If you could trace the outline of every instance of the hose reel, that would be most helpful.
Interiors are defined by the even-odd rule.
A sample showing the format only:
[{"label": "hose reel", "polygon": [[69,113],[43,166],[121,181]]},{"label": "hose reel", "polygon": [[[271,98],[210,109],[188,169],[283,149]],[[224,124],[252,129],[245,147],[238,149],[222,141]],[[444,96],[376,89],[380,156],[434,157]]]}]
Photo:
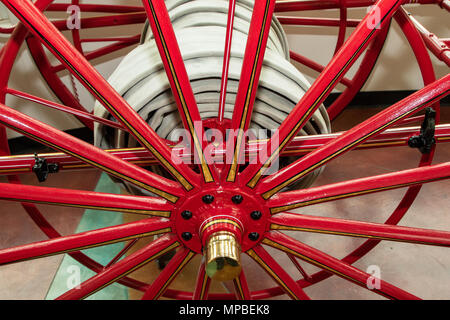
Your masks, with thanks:
[{"label": "hose reel", "polygon": [[[228,8],[228,0],[167,0],[166,4],[194,93],[202,120],[217,118],[218,112]],[[147,23],[142,33],[141,44],[125,56],[108,81],[149,124],[161,138],[177,141],[182,124],[158,50],[150,29]],[[271,130],[276,130],[310,86],[308,81],[289,61],[289,48],[286,36],[278,20],[274,17],[272,22],[250,126],[257,138],[265,138]],[[252,13],[253,1],[247,0],[239,0],[236,5],[225,111],[225,119],[231,119],[234,106]],[[97,123],[94,132],[95,144],[102,148],[113,148],[136,147],[136,141],[124,131],[109,128]],[[312,135],[330,133],[330,123],[325,109],[322,105],[314,114],[311,119],[299,133],[299,135]],[[289,188],[302,188],[310,185],[321,171],[316,171]],[[111,119],[111,115],[97,102],[94,109],[95,115]],[[130,185],[124,185],[130,192],[140,194],[145,192]],[[153,166],[148,169],[167,176],[159,167]],[[294,160],[284,157],[279,165],[284,166]]]}]

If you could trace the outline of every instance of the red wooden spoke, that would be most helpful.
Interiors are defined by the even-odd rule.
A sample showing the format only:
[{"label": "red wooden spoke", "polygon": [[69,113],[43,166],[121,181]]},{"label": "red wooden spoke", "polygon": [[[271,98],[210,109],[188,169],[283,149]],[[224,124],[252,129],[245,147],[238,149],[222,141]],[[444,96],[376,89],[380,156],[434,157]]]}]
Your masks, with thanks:
[{"label": "red wooden spoke", "polygon": [[[82,44],[80,41],[81,36],[80,35],[80,30],[77,28],[75,28],[71,30],[72,42],[74,46],[80,53],[84,55],[84,50],[83,52]],[[72,4],[78,6],[80,1],[81,0],[71,0]],[[75,89],[74,81],[72,75],[71,76],[71,77],[74,89]]]},{"label": "red wooden spoke", "polygon": [[249,128],[260,75],[270,29],[275,2],[275,0],[264,0],[259,3],[254,5],[241,72],[232,119],[232,129],[237,130],[236,134],[231,134],[228,141],[233,149],[233,155],[231,164],[227,166],[224,172],[226,176],[226,181],[230,182],[234,182],[238,172],[239,164],[245,143],[245,131]]},{"label": "red wooden spoke", "polygon": [[273,278],[292,299],[297,300],[309,300],[310,298],[306,295],[302,289],[290,276],[270,255],[262,246],[259,245],[246,252],[253,259]]},{"label": "red wooden spoke", "polygon": [[9,88],[7,88],[6,93],[26,100],[35,102],[42,105],[58,110],[75,115],[75,116],[101,123],[105,125],[119,129],[124,130],[124,127],[119,123],[99,117],[93,115],[87,112],[79,110],[57,103],[35,96],[30,94]]},{"label": "red wooden spoke", "polygon": [[[442,246],[450,245],[450,232],[396,226],[413,202],[423,183],[449,178],[450,162],[431,166],[434,150],[421,156],[419,168],[301,190],[279,193],[286,187],[344,153],[354,149],[387,146],[406,146],[411,135],[417,135],[420,127],[385,130],[389,127],[423,120],[421,116],[407,119],[412,114],[430,105],[437,110],[436,123],[440,121],[438,100],[447,95],[450,84],[450,74],[435,82],[428,55],[420,37],[429,35],[431,40],[424,39],[431,51],[444,61],[450,50],[434,46],[449,44],[421,29],[406,17],[401,5],[411,2],[400,0],[378,0],[374,9],[380,11],[382,20],[373,29],[370,23],[371,13],[360,23],[348,41],[338,50],[345,38],[345,29],[353,23],[346,18],[348,8],[372,5],[375,0],[316,0],[280,2],[268,0],[254,9],[232,124],[234,129],[248,129],[271,18],[261,15],[265,2],[271,17],[274,11],[319,10],[325,8],[337,8],[342,12],[340,21],[308,21],[319,25],[338,24],[339,32],[335,57],[326,68],[304,59],[305,64],[317,69],[322,74],[282,124],[277,134],[269,140],[247,142],[244,138],[232,137],[233,163],[225,168],[223,178],[254,189],[245,191],[249,198],[262,196],[266,200],[261,211],[269,209],[273,216],[262,215],[267,223],[261,231],[262,243],[245,251],[276,280],[278,286],[250,293],[243,273],[234,282],[236,294],[209,294],[209,280],[202,264],[194,293],[168,289],[171,282],[196,253],[182,246],[184,241],[171,234],[159,239],[140,251],[121,260],[139,237],[150,235],[159,231],[108,240],[113,236],[113,228],[123,229],[125,225],[97,230],[98,235],[84,234],[61,237],[30,202],[114,211],[128,211],[168,218],[175,204],[191,205],[189,190],[199,191],[203,182],[217,181],[215,169],[203,153],[203,126],[194,126],[201,120],[164,0],[145,0],[144,7],[94,6],[85,9],[126,13],[123,20],[114,20],[111,15],[97,21],[83,20],[85,26],[128,24],[148,16],[185,126],[192,131],[194,150],[186,153],[188,157],[199,158],[201,176],[181,161],[184,156],[179,153],[188,149],[176,147],[158,136],[148,125],[95,70],[87,61],[140,41],[137,36],[128,38],[112,37],[117,42],[82,56],[81,42],[105,42],[107,38],[80,39],[78,30],[72,31],[79,53],[56,30],[67,28],[65,21],[50,22],[40,12],[54,0],[39,0],[34,4],[25,0],[9,0],[5,3],[22,21],[1,57],[3,89],[4,97],[10,72],[8,65],[12,63],[29,29],[35,36],[29,37],[44,53],[40,40],[63,64],[45,71],[58,80],[57,70],[67,69],[121,122],[116,127],[130,132],[144,148],[103,151],[0,104],[0,123],[66,154],[45,154],[46,160],[59,165],[61,169],[95,167],[164,198],[124,196],[73,190],[65,190],[26,186],[0,186],[0,199],[20,201],[31,217],[49,237],[58,237],[47,244],[33,244],[0,251],[0,265],[2,253],[17,248],[15,261],[22,261],[21,255],[33,259],[32,250],[44,256],[67,252],[99,274],[81,284],[81,289],[72,290],[60,297],[69,299],[84,298],[116,281],[145,292],[144,299],[164,297],[179,298],[262,298],[287,293],[294,298],[309,299],[303,289],[334,274],[364,287],[371,276],[349,265],[363,256],[380,241],[387,240]],[[348,87],[332,105],[328,111],[331,118],[335,117],[360,88],[369,74],[383,45],[391,18],[394,14],[417,57],[425,85],[432,84],[347,132],[302,138],[295,137],[339,81]],[[402,187],[409,188],[399,205],[384,224],[284,213],[287,209]],[[276,230],[292,230],[360,237],[370,239],[347,256],[339,260],[284,235]],[[179,246],[183,247],[153,284],[149,285],[126,277],[133,271]],[[86,257],[79,250],[118,241],[130,241],[105,267]],[[22,97],[75,115],[89,126],[97,119],[89,114],[75,101],[58,104],[16,91],[11,91]],[[0,157],[0,173],[30,172],[35,160],[33,156]],[[268,245],[285,252],[303,276],[299,281],[293,280],[261,246]],[[231,0],[225,48],[219,114],[219,125],[226,91],[230,44],[235,2]],[[384,297],[405,299],[417,297],[381,280],[381,287],[373,290]],[[271,164],[278,156],[303,156],[296,161],[269,177],[263,177]],[[136,166],[160,163],[178,182],[169,180]],[[351,81],[343,76],[365,50],[362,66]],[[450,141],[450,127],[437,125],[436,142]],[[308,276],[296,259],[302,259],[324,270]],[[0,127],[1,153],[9,154],[5,131]],[[267,150],[276,150],[255,164],[251,159]],[[251,164],[239,174],[239,161],[245,158]],[[146,219],[169,225],[165,233],[171,233],[172,222],[161,219]],[[224,192],[233,192],[240,186],[225,182]],[[213,151],[224,156],[229,149],[223,144]],[[255,19],[266,20],[266,26],[259,26],[255,23]],[[17,176],[8,176],[9,182],[20,182]],[[216,195],[216,191],[209,186],[204,190]],[[262,39],[264,44],[258,52],[257,42]],[[434,0],[417,0],[421,3],[434,3]],[[71,240],[75,246],[63,250]],[[50,85],[54,91],[60,84]],[[33,58],[40,61],[40,53]],[[71,93],[67,88],[62,95]],[[72,111],[69,106],[82,111]],[[53,251],[46,253],[47,246]]]},{"label": "red wooden spoke", "polygon": [[165,290],[195,255],[195,253],[186,248],[180,249],[170,261],[168,264],[148,288],[144,294],[141,300],[153,300],[157,299],[164,294]]},{"label": "red wooden spoke", "polygon": [[441,246],[450,246],[450,232],[419,228],[415,228],[357,221],[324,217],[320,217],[293,213],[283,213],[273,216],[270,220],[271,224],[270,228],[273,230],[286,230],[301,231],[337,235],[366,238],[382,240],[396,241],[419,244]]},{"label": "red wooden spoke", "polygon": [[[304,56],[299,54],[292,51],[290,51],[290,58],[295,61],[299,63],[308,67],[309,68],[318,72],[322,72],[325,68],[325,66],[321,65],[318,63]],[[349,79],[345,77],[339,80],[341,81],[340,82],[347,87],[351,87],[353,83],[352,80]]]},{"label": "red wooden spoke", "polygon": [[280,193],[272,197],[267,204],[272,214],[276,214],[281,212],[320,203],[364,195],[372,193],[384,191],[442,180],[450,178],[450,162],[431,166],[427,166],[391,173],[357,179],[310,188]]},{"label": "red wooden spoke", "polygon": [[0,183],[0,199],[3,200],[42,204],[62,206],[109,211],[155,216],[170,218],[170,216],[173,205],[165,200],[160,198],[132,196],[76,190],[20,185],[8,183]]},{"label": "red wooden spoke", "polygon": [[[51,63],[46,55],[40,42],[35,36],[28,35],[25,40],[31,55],[42,76],[46,81],[59,100],[65,105],[77,110],[84,112],[88,112],[88,111],[61,80],[60,78],[55,76],[51,69]],[[95,123],[91,120],[80,117],[76,118],[92,131]],[[28,33],[23,25],[19,25],[17,28],[25,37]]]},{"label": "red wooden spoke", "polygon": [[244,270],[242,270],[238,278],[234,278],[233,282],[235,290],[235,294],[238,300],[250,300],[251,298],[251,293],[248,287],[247,281],[245,275]]},{"label": "red wooden spoke", "polygon": [[339,5],[340,21],[339,27],[338,36],[335,49],[334,54],[336,54],[343,44],[345,40],[347,23],[347,8],[345,5],[345,1],[347,0],[338,0]]},{"label": "red wooden spoke", "polygon": [[[327,112],[330,119],[332,121],[345,109],[366,82],[374,67],[383,48],[390,28],[390,24],[383,27],[380,32],[371,42],[364,56],[361,61],[360,65],[365,67],[358,68],[351,81],[351,85],[339,95],[337,99],[329,106],[327,108]],[[344,77],[339,81],[345,85],[344,81],[346,77]]]},{"label": "red wooden spoke", "polygon": [[[385,220],[384,224],[391,225],[397,225],[405,215],[417,196],[422,187],[420,184],[415,186],[409,187],[405,195],[390,216]],[[383,240],[375,240],[371,239],[364,242],[350,253],[343,257],[341,261],[348,264],[353,264],[364,256],[379,244]],[[326,279],[332,275],[332,274],[324,270],[310,276],[310,280],[308,282],[300,281],[301,286],[306,287],[310,285]],[[420,162],[420,166],[430,165],[433,158],[433,149],[431,153],[422,155]]]},{"label": "red wooden spoke", "polygon": [[186,190],[190,190],[197,185],[199,180],[197,175],[188,166],[183,163],[175,163],[177,159],[173,159],[170,150],[160,137],[156,133],[139,115],[111,86],[89,63],[84,57],[58,30],[43,14],[32,2],[20,0],[11,0],[4,3],[29,30],[43,42],[43,43],[94,96],[98,99],[107,110],[131,132],[138,142],[148,149],[160,162],[178,181]]},{"label": "red wooden spoke", "polygon": [[108,268],[80,284],[79,288],[73,288],[56,299],[60,300],[77,300],[84,299],[98,291],[115,282],[168,252],[180,246],[175,236],[169,235],[165,235],[152,242],[151,244],[130,255]]},{"label": "red wooden spoke", "polygon": [[[353,150],[407,146],[410,136],[420,134],[420,127],[410,127],[406,128],[401,128],[389,129],[373,138],[357,146]],[[303,156],[327,143],[343,134],[343,131],[338,133],[307,136],[298,136],[286,147],[281,156]],[[35,164],[35,154],[29,154],[27,155],[5,156],[0,156],[0,175],[6,175],[26,173],[32,172],[33,167]],[[150,153],[144,148],[138,147],[136,148],[110,149],[104,151],[130,163],[142,166],[157,165],[158,163]],[[50,163],[57,163],[60,170],[82,170],[92,168],[92,166],[69,155],[62,153],[39,153],[38,157],[45,158]],[[435,137],[436,143],[450,142],[450,124],[445,125],[437,125],[435,129]],[[263,141],[250,141],[246,147],[246,153],[249,158],[253,157],[265,146]],[[174,147],[173,152],[177,154],[183,155],[183,159],[189,160],[193,157],[186,148],[180,147]],[[215,155],[222,154],[226,151],[216,148],[212,154]]]},{"label": "red wooden spoke", "polygon": [[[410,127],[406,128],[394,128],[388,129],[381,133],[356,146],[351,150],[378,148],[383,147],[407,146],[409,138],[420,133],[420,127]],[[284,156],[293,155],[298,156],[302,156],[320,147],[345,134],[345,132],[339,132],[331,134],[325,134],[314,136],[295,137],[285,149],[281,155]],[[441,143],[450,141],[450,127],[449,123],[444,125],[436,125],[435,134],[436,143]],[[262,142],[249,142],[249,154],[254,149],[262,148]]]},{"label": "red wooden spoke", "polygon": [[418,299],[417,297],[383,280],[379,279],[380,287],[378,288],[369,289],[367,285],[368,280],[375,278],[373,276],[362,271],[316,249],[306,245],[279,232],[272,232],[267,234],[263,242],[265,244],[285,252],[287,252],[303,260],[360,286],[390,299],[397,299],[401,300]]},{"label": "red wooden spoke", "polygon": [[81,44],[82,43],[101,42],[128,42],[133,41],[133,42],[140,38],[141,36],[142,35],[138,34],[134,36],[110,37],[94,38],[84,38],[80,39]]},{"label": "red wooden spoke", "polygon": [[150,25],[164,65],[179,112],[181,118],[184,126],[189,131],[195,154],[197,161],[200,165],[201,170],[205,183],[212,183],[215,179],[215,173],[209,165],[213,162],[204,155],[203,150],[205,141],[203,141],[204,131],[200,114],[184,63],[167,9],[163,0],[142,0],[145,7]]},{"label": "red wooden spoke", "polygon": [[[122,49],[133,45],[139,43],[140,39],[140,36],[132,37],[125,41],[118,41],[112,44],[107,45],[84,54],[85,59],[89,61],[106,55]],[[62,64],[54,66],[50,69],[55,73],[66,70],[66,67]],[[86,41],[81,41],[84,42]]]},{"label": "red wooden spoke", "polygon": [[[46,236],[53,239],[61,236],[45,218],[38,210],[34,204],[23,203],[22,205],[25,209],[31,218],[40,228],[44,232]],[[104,269],[103,265],[102,265],[90,258],[90,257],[79,251],[74,252],[70,252],[68,253],[71,257],[91,270],[96,273],[100,272]],[[120,278],[119,283],[120,283],[134,289],[143,291],[146,284],[136,280],[125,277],[121,279]],[[13,180],[14,183],[20,183],[20,181]]]},{"label": "red wooden spoke", "polygon": [[207,274],[206,275],[205,265],[202,260],[202,262],[199,268],[197,277],[195,290],[193,296],[193,300],[204,300],[208,299],[209,288],[210,286],[211,280]]},{"label": "red wooden spoke", "polygon": [[[335,9],[339,8],[339,2],[335,0],[308,0],[306,1],[302,0],[297,1],[277,1],[275,12],[284,12],[299,11],[314,10]],[[346,5],[348,8],[355,7],[367,7],[373,5],[377,0],[346,0]]]},{"label": "red wooden spoke", "polygon": [[180,186],[174,182],[159,176],[129,163],[121,160],[88,143],[82,141],[52,127],[25,115],[15,110],[0,104],[0,123],[35,140],[72,156],[119,178],[134,184],[144,189],[159,195],[170,201],[175,203],[184,192]]},{"label": "red wooden spoke", "polygon": [[[279,0],[276,4],[275,12],[286,12],[305,11],[314,10],[337,9],[340,7],[339,1],[333,0]],[[344,5],[348,8],[355,8],[362,7],[366,8],[371,6],[375,4],[378,0],[346,0]],[[439,6],[448,11],[450,10],[450,6],[447,0],[407,0],[403,2],[406,4],[410,3],[419,4],[439,4]]]},{"label": "red wooden spoke", "polygon": [[[28,37],[27,42],[28,46],[37,65],[40,71],[55,93],[64,103],[78,107],[79,103],[78,99],[73,99],[72,93],[67,93],[67,89],[55,75],[58,71],[66,70],[66,67],[62,64],[52,67],[49,61],[43,50],[42,45],[36,37]],[[111,25],[138,23],[145,21],[145,15],[141,14],[140,16],[132,15],[121,15],[83,19],[80,22],[83,28],[100,27],[99,25],[108,26],[108,21],[112,21]],[[84,53],[81,44],[79,30],[73,28],[72,33],[74,45],[79,52],[85,55],[86,59],[89,60],[102,56],[139,42],[139,38],[131,39],[127,42],[113,44],[102,48],[97,49],[87,54]],[[66,20],[61,21],[51,21],[59,30],[66,30],[68,25]],[[79,5],[78,1],[71,3]],[[127,18],[124,21],[123,17]],[[70,78],[73,82],[73,77]],[[92,129],[94,127],[88,126]],[[83,119],[78,118],[82,121]]]},{"label": "red wooden spoke", "polygon": [[163,219],[144,219],[139,221],[85,232],[68,236],[64,236],[52,239],[0,250],[0,265],[2,265],[46,257],[54,255],[86,249],[143,237],[171,232],[171,222]]},{"label": "red wooden spoke", "polygon": [[[394,225],[398,224],[405,214],[420,190],[421,186],[409,187],[405,196],[394,211],[384,223],[388,225]],[[342,263],[350,264],[354,263],[364,256],[371,250],[377,246],[382,240],[377,240],[371,239],[366,241],[361,245],[341,259]],[[302,279],[297,281],[302,288],[304,288],[324,280],[332,276],[333,274],[326,270],[322,270],[313,274],[306,280]],[[273,296],[282,294],[283,292],[279,286],[267,289],[253,292],[254,299],[265,299]],[[429,154],[425,155],[429,159]]]},{"label": "red wooden spoke", "polygon": [[[85,12],[92,12],[99,13],[97,12],[108,13],[124,13],[139,12],[143,12],[144,10],[142,6],[134,6],[116,5],[94,4],[82,4],[84,3],[80,4],[79,3],[80,11]],[[45,11],[57,11],[66,12],[67,8],[72,4],[69,3],[51,3]]]},{"label": "red wooden spoke", "polygon": [[[430,32],[420,23],[413,17],[409,15],[408,19],[414,24],[414,29],[418,31],[421,35],[428,49],[440,60],[450,67],[450,49],[447,43],[443,41],[434,34]],[[449,5],[447,3],[447,11]]]},{"label": "red wooden spoke", "polygon": [[[94,17],[82,18],[80,20],[80,27],[82,30],[86,29],[106,27],[110,27],[123,25],[138,24],[143,24],[146,20],[146,15],[144,11],[140,12],[124,14],[111,15]],[[69,30],[66,20],[57,20],[52,22],[57,29],[61,31]]]},{"label": "red wooden spoke", "polygon": [[[165,293],[163,297],[167,298],[179,300],[192,300],[193,298],[193,293],[189,292],[172,289],[168,288]],[[232,293],[209,293],[208,296],[208,300],[234,300],[236,299],[234,294]]]},{"label": "red wooden spoke", "polygon": [[[371,137],[376,135],[397,122],[433,104],[437,101],[446,96],[450,91],[450,75],[447,75],[381,112],[353,128],[338,138],[293,163],[274,174],[266,178],[259,184],[258,191],[263,194],[263,198],[268,199],[278,192],[286,186],[316,169]],[[252,180],[256,183],[259,180]]]},{"label": "red wooden spoke", "polygon": [[218,114],[218,124],[223,125],[224,116],[227,90],[230,56],[231,58],[231,48],[233,31],[235,11],[236,4],[236,0],[229,0],[229,4],[227,20],[227,25],[225,41],[224,55],[223,62],[221,83],[220,92]]},{"label": "red wooden spoke", "polygon": [[111,266],[121,259],[139,240],[139,238],[137,238],[129,241],[116,256],[112,259],[111,260],[104,268],[107,268]]},{"label": "red wooden spoke", "polygon": [[297,260],[297,258],[291,254],[287,254],[287,255],[297,269],[306,281],[310,280],[310,277],[299,263]]},{"label": "red wooden spoke", "polygon": [[421,73],[424,86],[431,83],[436,80],[436,76],[434,70],[433,64],[426,46],[421,38],[420,32],[416,29],[414,23],[413,18],[402,6],[396,13],[394,17],[396,21],[400,27],[413,51],[415,55],[417,63]]},{"label": "red wooden spoke", "polygon": [[419,115],[421,116],[416,116],[408,118],[398,122],[395,126],[403,126],[407,124],[414,123],[422,123],[425,117],[424,115]]},{"label": "red wooden spoke", "polygon": [[[365,66],[364,68],[359,68],[354,76],[349,86],[344,82],[345,78],[341,79],[340,82],[348,87],[331,105],[327,107],[327,112],[331,120],[335,119],[338,114],[347,106],[357,93],[361,89],[372,70],[375,64],[386,39],[389,28],[389,26],[382,28],[381,32],[371,43],[360,65]],[[406,13],[405,9],[402,6],[396,13],[394,17],[405,35],[415,55],[420,68],[425,85],[430,83],[436,80],[430,58],[419,32],[414,26],[414,24]],[[313,61],[301,56],[294,56],[293,59],[315,70],[320,72],[322,66]],[[338,26],[343,20],[336,20],[334,25]],[[323,25],[332,25],[331,22],[327,24],[326,21],[319,22]],[[289,20],[302,19],[289,17]],[[429,41],[430,37],[428,35],[425,40]],[[306,21],[303,23],[314,24],[314,22],[310,23]],[[346,0],[346,6],[350,4]],[[295,24],[295,20],[291,22]]]},{"label": "red wooden spoke", "polygon": [[[421,38],[420,32],[416,29],[409,13],[402,7],[396,12],[394,17],[396,21],[400,27],[413,51],[422,76],[423,84],[427,85],[435,81],[436,77],[430,55],[424,42]],[[439,111],[440,107],[440,103],[436,102],[433,106],[435,110]],[[440,113],[438,112],[436,116],[436,123],[439,123]]]},{"label": "red wooden spoke", "polygon": [[[37,208],[34,204],[28,203],[22,203],[22,206],[36,225],[40,228],[45,235],[50,238],[57,238],[62,236],[46,219]],[[74,252],[68,253],[71,257],[88,268],[95,272],[99,272],[103,270],[103,266],[86,255],[81,252],[78,251]],[[137,290],[143,290],[145,284],[133,279],[127,278],[122,278],[119,282]],[[0,139],[0,154],[9,153],[9,150],[6,139]],[[11,183],[20,185],[21,182],[17,175],[8,176],[8,181]],[[6,131],[3,125],[0,129],[0,138],[6,137]]]},{"label": "red wooden spoke", "polygon": [[85,56],[86,60],[92,60],[103,56],[128,47],[139,43],[140,41],[140,35],[129,38],[128,40],[118,41],[117,42],[97,49],[89,52],[85,53]]},{"label": "red wooden spoke", "polygon": [[[394,1],[384,0],[379,0],[377,4],[358,26],[346,42],[309,89],[289,115],[285,119],[277,132],[268,143],[268,150],[275,150],[269,155],[263,155],[258,163],[251,164],[242,172],[243,182],[247,184],[250,188],[254,188],[266,171],[290,141],[296,136],[299,131],[311,117],[335,86],[361,54],[371,41],[390,20],[395,11],[403,2],[399,0]],[[377,25],[370,27],[369,19],[374,10],[379,10],[381,19]]]},{"label": "red wooden spoke", "polygon": [[[338,19],[328,18],[306,17],[281,16],[280,16],[276,15],[277,18],[280,23],[284,25],[305,26],[317,26],[336,27],[340,26],[342,20]],[[356,19],[346,19],[345,22],[347,27],[356,27],[362,20]]]}]

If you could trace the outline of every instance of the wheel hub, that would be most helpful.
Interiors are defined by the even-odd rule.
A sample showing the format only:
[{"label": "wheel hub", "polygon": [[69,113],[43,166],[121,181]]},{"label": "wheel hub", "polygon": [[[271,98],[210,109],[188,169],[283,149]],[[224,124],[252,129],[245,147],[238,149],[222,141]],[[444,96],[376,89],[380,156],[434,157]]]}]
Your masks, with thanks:
[{"label": "wheel hub", "polygon": [[259,243],[261,236],[255,238],[254,234],[261,235],[267,231],[269,213],[263,202],[257,196],[248,192],[243,192],[241,188],[220,186],[215,188],[207,188],[185,199],[173,216],[177,235],[182,243],[191,250],[205,256],[206,270],[208,275],[213,279],[223,281],[232,279],[239,275],[241,266],[240,261],[240,253],[248,250]]}]

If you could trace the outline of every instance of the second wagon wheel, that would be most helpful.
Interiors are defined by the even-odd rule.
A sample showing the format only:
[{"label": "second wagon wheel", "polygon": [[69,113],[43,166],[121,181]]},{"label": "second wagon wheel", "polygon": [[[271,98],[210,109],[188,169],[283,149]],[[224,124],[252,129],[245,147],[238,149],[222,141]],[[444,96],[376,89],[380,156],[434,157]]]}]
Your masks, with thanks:
[{"label": "second wagon wheel", "polygon": [[[344,133],[333,135],[319,135],[329,130],[325,113],[320,111],[323,100],[367,46],[386,28],[394,13],[402,12],[398,2],[385,0],[376,4],[381,14],[380,28],[366,28],[367,16],[310,88],[304,87],[307,81],[286,63],[287,49],[272,17],[276,1],[263,1],[252,9],[246,1],[226,4],[235,15],[222,14],[214,32],[190,33],[198,22],[188,16],[202,12],[188,8],[203,1],[177,2],[150,1],[144,3],[153,36],[148,32],[143,35],[143,44],[127,56],[110,79],[113,88],[35,7],[43,10],[51,1],[36,2],[8,1],[7,6],[25,23],[17,28],[2,57],[3,95],[14,91],[6,85],[18,48],[29,29],[96,98],[113,117],[105,120],[80,111],[76,115],[127,131],[125,135],[98,127],[96,144],[115,142],[117,147],[128,147],[136,142],[143,147],[104,151],[67,135],[1,104],[0,123],[68,155],[53,155],[62,169],[66,163],[82,162],[105,171],[140,195],[123,196],[81,191],[5,184],[0,188],[3,199],[56,205],[86,207],[152,216],[131,223],[61,238],[31,205],[24,205],[52,240],[0,250],[0,265],[68,252],[97,272],[95,276],[59,297],[69,299],[84,298],[116,281],[144,292],[144,298],[249,298],[260,299],[273,297],[284,293],[292,298],[309,299],[303,289],[334,274],[365,288],[370,275],[350,265],[381,240],[388,240],[445,246],[449,244],[449,232],[395,226],[413,202],[421,184],[447,178],[448,163],[430,166],[433,152],[420,147],[424,153],[419,168],[310,188],[305,178],[331,160],[371,139],[385,139],[377,145],[388,145],[393,137],[405,144],[413,133],[425,137],[439,119],[439,115],[430,110],[425,117],[420,117],[426,125],[420,133],[418,128],[387,131],[388,127],[407,121],[408,117],[430,106],[448,94],[448,76],[433,82],[417,93]],[[322,202],[413,185],[385,224],[289,213],[291,210]],[[372,239],[341,261],[288,235],[284,230],[327,233]],[[136,239],[157,234],[162,236],[119,261],[126,251],[121,251],[105,268],[79,253],[80,249],[129,240],[129,249]],[[261,140],[246,141],[242,131],[222,143],[201,140],[205,131],[212,129],[222,132],[227,128],[247,130],[251,126],[264,129],[280,129]],[[241,258],[243,252],[265,270],[278,284],[272,288],[253,289],[248,287]],[[237,31],[230,48],[230,63],[223,74],[217,51],[215,37],[232,30],[229,17],[235,17],[236,27],[248,24],[248,41]],[[200,265],[195,288],[188,292],[168,288],[171,282],[195,255],[204,255],[206,261]],[[175,249],[176,253],[153,283],[144,283],[128,277],[133,271]],[[297,281],[270,255],[270,247],[285,252],[304,277]],[[368,289],[387,298],[409,299],[415,296],[381,279],[381,287]],[[233,280],[235,293],[224,294],[207,292],[211,277],[217,281]],[[188,144],[177,147],[163,138],[173,138],[180,122],[187,131]],[[292,99],[283,87],[288,80],[305,90],[291,106],[283,103]],[[287,160],[275,173],[267,171],[279,156],[294,155],[299,158]],[[325,271],[307,275],[296,259],[301,259]],[[218,160],[231,146],[231,161],[221,164]],[[297,138],[297,133],[308,127],[317,133]],[[157,58],[157,51],[162,62],[145,64],[148,55]],[[18,172],[17,163],[10,161],[9,173]],[[205,19],[222,10],[218,0],[213,13],[205,15]],[[181,160],[179,151],[189,160],[196,159],[193,165]],[[133,162],[153,165],[149,169],[137,167]],[[244,9],[250,12],[251,19],[238,15]],[[170,15],[178,12],[180,20],[171,22]],[[438,134],[449,135],[444,127],[437,127]],[[276,112],[292,108],[284,118]],[[220,88],[229,88],[231,95],[224,95]],[[218,114],[208,105],[218,103]],[[278,55],[276,67],[269,57]],[[242,72],[236,71],[235,63],[242,64]],[[265,82],[264,74],[276,83]],[[154,66],[161,73],[148,72]],[[310,153],[305,146],[318,148]],[[207,48],[203,56],[199,46]],[[228,79],[228,86],[223,86],[223,79]],[[249,161],[256,156],[260,159],[255,162]],[[31,159],[23,158],[28,166]],[[186,36],[177,39],[177,33]],[[225,17],[227,24],[220,25]]]}]

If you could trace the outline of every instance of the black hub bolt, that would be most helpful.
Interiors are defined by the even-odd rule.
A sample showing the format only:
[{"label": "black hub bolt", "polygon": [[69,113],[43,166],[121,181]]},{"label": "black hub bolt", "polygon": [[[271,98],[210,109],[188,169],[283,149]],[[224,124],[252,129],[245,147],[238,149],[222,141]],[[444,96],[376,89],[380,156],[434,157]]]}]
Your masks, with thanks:
[{"label": "black hub bolt", "polygon": [[259,234],[257,232],[253,232],[248,235],[248,236],[251,241],[255,241],[258,240],[259,236]]},{"label": "black hub bolt", "polygon": [[243,196],[241,195],[234,195],[232,198],[232,202],[236,204],[240,204],[243,200]]},{"label": "black hub bolt", "polygon": [[258,220],[262,217],[262,213],[259,211],[252,211],[250,215],[253,220]]},{"label": "black hub bolt", "polygon": [[182,238],[187,241],[191,240],[192,238],[192,234],[189,232],[183,232],[182,234]]},{"label": "black hub bolt", "polygon": [[188,220],[192,218],[192,212],[186,210],[182,212],[181,215],[183,219]]},{"label": "black hub bolt", "polygon": [[211,204],[214,200],[214,196],[210,195],[206,195],[202,197],[202,201],[206,204]]}]

